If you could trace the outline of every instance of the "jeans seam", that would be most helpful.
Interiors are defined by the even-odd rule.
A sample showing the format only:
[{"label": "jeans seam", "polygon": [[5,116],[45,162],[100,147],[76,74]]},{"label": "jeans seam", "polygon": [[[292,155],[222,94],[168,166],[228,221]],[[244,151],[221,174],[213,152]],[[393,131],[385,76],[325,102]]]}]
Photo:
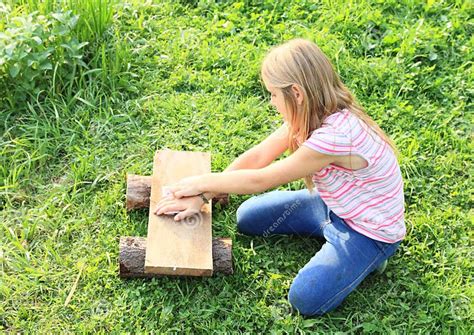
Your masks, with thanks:
[{"label": "jeans seam", "polygon": [[328,300],[328,301],[321,306],[315,309],[315,312],[311,314],[316,313],[319,309],[319,311],[323,310],[342,294],[356,282],[357,280],[368,272],[369,272],[369,268],[373,266],[381,257],[381,256],[385,254],[382,252],[377,255],[377,256],[366,268],[361,274],[345,287]]},{"label": "jeans seam", "polygon": [[[321,227],[321,231],[322,235],[324,233],[324,229],[332,222],[330,215],[331,210],[330,210],[328,206],[326,206],[326,217],[324,222],[322,223]],[[319,229],[317,228],[311,233],[313,233]]]}]

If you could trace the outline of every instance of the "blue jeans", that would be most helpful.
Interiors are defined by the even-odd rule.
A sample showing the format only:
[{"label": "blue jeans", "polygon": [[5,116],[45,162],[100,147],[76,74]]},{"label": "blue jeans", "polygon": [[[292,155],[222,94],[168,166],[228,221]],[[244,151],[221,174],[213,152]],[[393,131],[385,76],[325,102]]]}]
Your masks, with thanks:
[{"label": "blue jeans", "polygon": [[319,196],[317,191],[311,194],[307,189],[296,191],[274,191],[255,196],[242,203],[237,211],[237,225],[240,232],[248,235],[267,236],[274,234],[290,234],[325,238],[326,242],[322,247],[297,274],[290,287],[288,298],[291,306],[304,316],[321,315],[335,309],[361,282],[368,275],[372,272],[395,252],[401,242],[391,244],[378,241],[367,237],[350,228],[345,222],[328,208]]}]

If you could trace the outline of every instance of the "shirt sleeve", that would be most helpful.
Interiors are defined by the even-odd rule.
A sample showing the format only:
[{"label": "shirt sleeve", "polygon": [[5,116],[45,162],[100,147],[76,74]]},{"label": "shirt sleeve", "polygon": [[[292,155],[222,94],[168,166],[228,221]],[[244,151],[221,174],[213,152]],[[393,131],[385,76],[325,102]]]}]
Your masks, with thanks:
[{"label": "shirt sleeve", "polygon": [[313,131],[311,135],[303,144],[305,146],[324,154],[331,155],[349,155],[355,151],[349,139],[345,134],[338,131],[332,126],[324,126]]}]

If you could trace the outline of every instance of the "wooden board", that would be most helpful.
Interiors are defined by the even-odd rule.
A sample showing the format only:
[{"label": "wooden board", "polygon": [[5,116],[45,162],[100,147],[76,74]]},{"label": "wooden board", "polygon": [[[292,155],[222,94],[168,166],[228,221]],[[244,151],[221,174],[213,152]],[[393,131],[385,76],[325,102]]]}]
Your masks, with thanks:
[{"label": "wooden board", "polygon": [[158,216],[153,213],[156,206],[162,197],[162,187],[176,182],[185,177],[207,173],[211,172],[210,154],[203,152],[189,152],[166,150],[162,150],[155,153],[150,198],[150,205],[145,262],[145,273],[169,275],[202,276],[212,276],[213,272],[212,247],[211,204],[206,205],[203,212],[179,221],[174,221],[173,216],[162,215]]}]

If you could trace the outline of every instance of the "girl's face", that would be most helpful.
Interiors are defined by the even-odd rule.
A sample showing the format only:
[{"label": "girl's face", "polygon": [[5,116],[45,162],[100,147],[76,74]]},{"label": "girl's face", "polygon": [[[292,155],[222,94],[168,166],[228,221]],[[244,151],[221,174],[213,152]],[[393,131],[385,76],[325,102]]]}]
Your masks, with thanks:
[{"label": "girl's face", "polygon": [[282,91],[279,89],[271,86],[267,86],[267,90],[269,91],[271,95],[270,104],[276,108],[277,110],[282,116],[285,121],[288,121],[287,118],[288,113],[287,112],[285,100]]}]

